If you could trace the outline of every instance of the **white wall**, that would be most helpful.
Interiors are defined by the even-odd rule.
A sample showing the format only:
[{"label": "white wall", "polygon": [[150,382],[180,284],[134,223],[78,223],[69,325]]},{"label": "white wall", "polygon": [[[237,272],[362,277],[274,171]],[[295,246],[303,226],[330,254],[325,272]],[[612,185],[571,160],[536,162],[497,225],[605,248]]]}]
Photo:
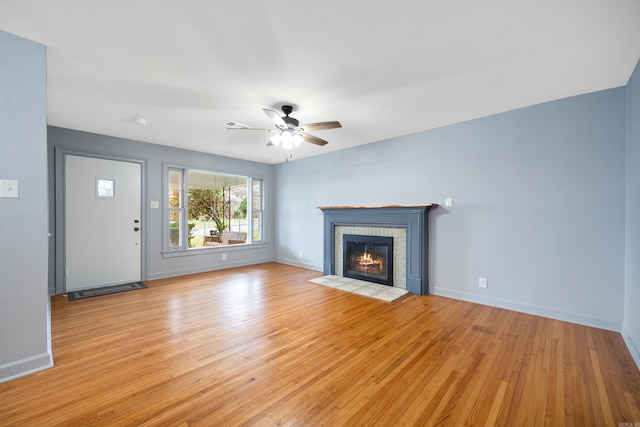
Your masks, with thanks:
[{"label": "white wall", "polygon": [[47,292],[47,222],[46,129],[46,54],[44,46],[0,31],[0,179],[19,180],[19,199],[0,199],[0,382],[52,366],[49,326],[49,300]]},{"label": "white wall", "polygon": [[[306,159],[290,161],[276,166],[277,197],[276,202],[277,260],[322,270],[322,214],[316,206],[443,203],[446,197],[453,197],[453,208],[438,207],[430,212],[430,289],[433,293],[614,330],[622,330],[624,299],[625,182],[625,88],[618,88],[530,107],[468,122]],[[478,277],[488,277],[488,289],[478,288]]]}]

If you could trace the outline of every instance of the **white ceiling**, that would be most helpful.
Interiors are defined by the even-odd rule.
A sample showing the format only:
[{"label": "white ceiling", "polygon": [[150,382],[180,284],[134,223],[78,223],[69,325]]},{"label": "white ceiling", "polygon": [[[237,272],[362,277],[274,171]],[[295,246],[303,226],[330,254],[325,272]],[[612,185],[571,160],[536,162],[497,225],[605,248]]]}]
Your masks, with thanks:
[{"label": "white ceiling", "polygon": [[[231,1],[207,0],[0,0],[0,29],[47,45],[48,91],[48,124],[57,126],[268,163],[281,163],[292,153],[293,159],[316,155],[579,94],[625,85],[640,57],[640,0],[549,0],[527,1],[501,0],[296,0],[253,0]],[[279,109],[284,102],[297,106],[292,115],[304,123],[339,120],[344,128],[311,133],[330,142],[324,148],[306,143],[292,150],[266,146],[267,133],[227,130],[222,123],[232,120],[255,127],[273,127],[261,108]],[[147,126],[135,124],[135,117],[147,118]]]}]

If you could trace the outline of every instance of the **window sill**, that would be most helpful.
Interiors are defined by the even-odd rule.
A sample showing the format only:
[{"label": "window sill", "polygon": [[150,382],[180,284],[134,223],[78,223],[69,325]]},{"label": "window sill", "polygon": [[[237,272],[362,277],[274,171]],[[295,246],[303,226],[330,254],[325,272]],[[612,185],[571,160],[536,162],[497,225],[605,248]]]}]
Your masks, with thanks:
[{"label": "window sill", "polygon": [[187,256],[202,255],[214,253],[236,251],[253,250],[267,248],[269,243],[263,242],[260,243],[224,245],[220,246],[211,246],[196,248],[186,249],[166,250],[162,251],[162,258],[171,258]]}]

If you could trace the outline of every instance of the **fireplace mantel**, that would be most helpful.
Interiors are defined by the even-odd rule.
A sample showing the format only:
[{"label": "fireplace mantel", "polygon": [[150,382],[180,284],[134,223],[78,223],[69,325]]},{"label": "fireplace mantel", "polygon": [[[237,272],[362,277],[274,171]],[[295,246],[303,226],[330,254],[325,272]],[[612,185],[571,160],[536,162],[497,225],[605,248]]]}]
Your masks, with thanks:
[{"label": "fireplace mantel", "polygon": [[417,204],[415,205],[383,205],[361,206],[321,206],[316,208],[324,211],[327,210],[356,209],[398,209],[427,208],[434,208],[438,206],[438,204]]},{"label": "fireplace mantel", "polygon": [[406,229],[406,287],[409,292],[420,295],[428,295],[428,212],[438,204],[418,204],[416,205],[357,206],[327,206],[317,207],[324,213],[324,240],[323,271],[326,276],[336,274],[335,267],[335,227],[344,225],[380,227],[401,227]]}]

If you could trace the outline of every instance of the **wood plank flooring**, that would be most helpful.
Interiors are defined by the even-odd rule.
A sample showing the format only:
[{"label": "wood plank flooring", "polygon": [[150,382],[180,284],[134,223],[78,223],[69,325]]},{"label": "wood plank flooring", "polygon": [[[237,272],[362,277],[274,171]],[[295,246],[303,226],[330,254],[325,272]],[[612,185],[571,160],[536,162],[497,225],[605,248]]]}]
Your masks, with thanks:
[{"label": "wood plank flooring", "polygon": [[69,302],[61,295],[52,299],[52,325],[55,368],[0,384],[0,425],[5,426],[244,426],[404,426],[461,425],[484,426],[617,426],[621,423],[640,423],[640,373],[618,333],[602,330],[441,297],[407,295],[391,304],[307,282],[322,273],[275,263],[146,282],[148,289]]}]

